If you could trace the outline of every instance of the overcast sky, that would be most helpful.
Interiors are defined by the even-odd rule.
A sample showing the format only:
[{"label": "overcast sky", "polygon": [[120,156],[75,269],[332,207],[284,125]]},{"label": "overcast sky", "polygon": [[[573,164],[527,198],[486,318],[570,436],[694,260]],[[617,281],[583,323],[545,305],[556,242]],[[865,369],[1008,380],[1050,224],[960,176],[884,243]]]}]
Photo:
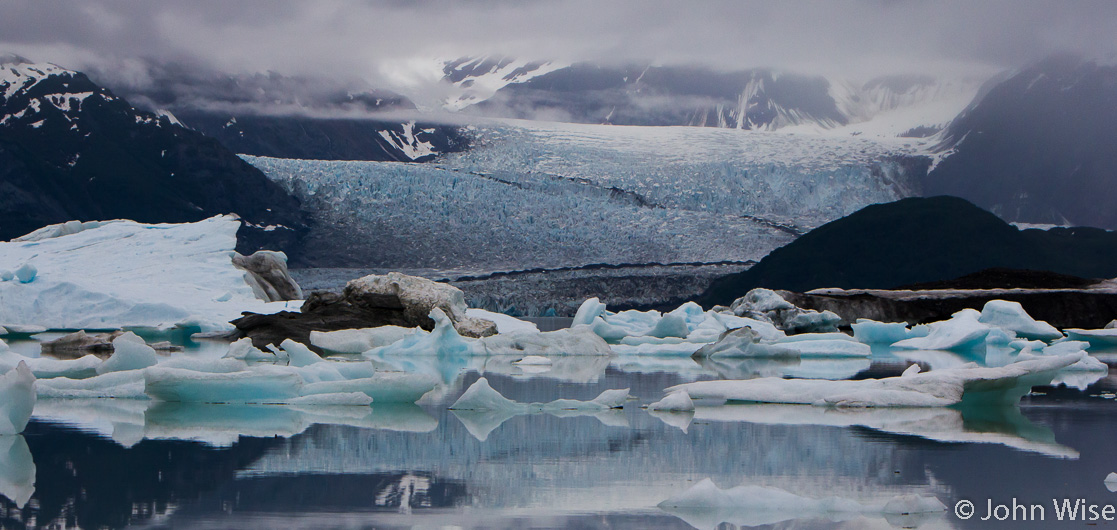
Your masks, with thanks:
[{"label": "overcast sky", "polygon": [[89,64],[113,64],[114,75],[144,77],[134,58],[192,62],[235,73],[274,71],[291,75],[323,75],[361,78],[375,85],[399,86],[436,76],[433,59],[492,53],[521,57],[610,62],[649,61],[661,64],[702,63],[724,68],[765,66],[800,72],[864,78],[881,73],[972,71],[987,72],[1013,68],[1056,51],[1070,51],[1111,60],[1117,50],[1117,0],[1028,1],[1024,0],[699,1],[597,0],[528,0],[501,2],[490,0],[360,2],[285,0],[188,1],[170,0],[82,0],[78,2],[45,0],[0,1],[0,49],[78,69]]}]

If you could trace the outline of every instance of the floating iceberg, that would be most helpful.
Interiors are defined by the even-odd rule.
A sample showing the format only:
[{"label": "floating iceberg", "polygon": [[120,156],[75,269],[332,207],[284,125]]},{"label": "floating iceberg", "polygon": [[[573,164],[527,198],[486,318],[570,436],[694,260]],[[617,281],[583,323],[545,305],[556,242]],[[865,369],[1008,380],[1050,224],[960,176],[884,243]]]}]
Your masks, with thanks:
[{"label": "floating iceberg", "polygon": [[1027,313],[1019,302],[1000,300],[991,300],[986,303],[981,312],[978,321],[995,327],[1014,332],[1017,336],[1025,339],[1049,341],[1062,338],[1063,334],[1054,327],[1046,322],[1035,320]]},{"label": "floating iceberg", "polygon": [[667,388],[666,394],[685,389],[693,399],[711,399],[727,401],[800,404],[823,406],[896,407],[940,407],[963,403],[1014,404],[1034,386],[1049,383],[1058,371],[1081,360],[1085,353],[1053,356],[1018,362],[1002,367],[962,367],[881,379],[829,381],[825,380],[765,378],[739,381],[728,380],[688,383]]},{"label": "floating iceberg", "polygon": [[0,242],[0,270],[32,266],[38,270],[33,276],[0,283],[0,324],[44,326],[51,329],[116,329],[128,326],[165,328],[177,325],[195,326],[204,331],[231,330],[229,321],[240,316],[241,311],[273,312],[265,302],[256,298],[242,271],[231,263],[241,221],[231,216],[218,216],[194,223],[180,224],[143,224],[130,221],[107,222],[72,233],[61,232],[32,240]]},{"label": "floating iceberg", "polygon": [[502,334],[506,333],[524,331],[539,331],[538,326],[534,323],[518,319],[508,315],[475,308],[468,308],[465,315],[471,318],[487,320],[495,323],[497,327],[497,332]]},{"label": "floating iceberg", "polygon": [[935,350],[967,350],[985,346],[985,338],[995,328],[979,321],[980,313],[973,309],[964,309],[953,314],[951,319],[933,323],[928,325],[929,333],[924,337],[918,337],[902,340],[892,344],[896,348]]},{"label": "floating iceberg", "polygon": [[680,391],[669,394],[662,399],[647,406],[647,410],[652,411],[666,411],[671,412],[694,411],[695,406],[689,395],[684,391]]},{"label": "floating iceberg", "polygon": [[478,341],[488,355],[531,355],[535,356],[558,355],[609,355],[613,352],[604,340],[584,326],[572,329],[563,329],[547,332],[524,330],[509,332],[483,338]]},{"label": "floating iceberg", "polygon": [[602,411],[622,407],[629,395],[629,389],[609,390],[604,391],[595,399],[588,401],[561,399],[546,403],[519,403],[506,398],[490,386],[485,378],[481,377],[464,392],[454,404],[450,406],[450,410],[490,411],[506,411],[523,413],[562,411],[566,410],[581,411]]},{"label": "floating iceberg", "polygon": [[26,363],[20,362],[15,368],[0,376],[0,435],[11,435],[21,433],[25,429],[30,418],[36,401],[35,383],[36,379],[31,370]]},{"label": "floating iceberg", "polygon": [[1075,328],[1065,330],[1069,339],[1076,341],[1088,341],[1092,346],[1106,348],[1117,346],[1117,328],[1111,328],[1091,330]]},{"label": "floating iceberg", "polygon": [[907,324],[902,322],[892,323],[879,322],[867,319],[859,319],[851,325],[855,339],[866,344],[892,344],[899,341],[911,338],[926,337],[930,331],[928,327],[923,325],[909,328]]},{"label": "floating iceberg", "polygon": [[310,343],[329,352],[352,354],[359,354],[377,348],[390,345],[403,339],[409,335],[417,333],[421,335],[428,333],[420,328],[410,328],[389,325],[372,328],[352,329],[325,332],[319,331],[310,331]]},{"label": "floating iceberg", "polygon": [[484,347],[475,340],[462,337],[455,328],[450,318],[440,308],[436,307],[430,310],[429,316],[435,323],[434,329],[429,333],[417,331],[391,344],[374,348],[364,352],[365,357],[386,356],[419,356],[464,357],[484,354]]},{"label": "floating iceberg", "polygon": [[506,398],[490,386],[485,378],[481,377],[463,393],[450,409],[463,423],[471,434],[480,441],[485,441],[491,432],[509,419],[519,415],[545,413],[562,417],[592,415],[608,425],[628,426],[623,416],[617,409],[621,408],[629,395],[628,389],[614,390],[606,390],[593,400],[585,401],[561,399],[546,403],[520,403]]},{"label": "floating iceberg", "polygon": [[883,500],[875,500],[863,503],[853,499],[834,497],[818,499],[797,495],[778,488],[752,485],[739,486],[724,490],[719,488],[709,479],[705,479],[687,490],[660,503],[659,507],[682,518],[696,528],[714,528],[726,522],[741,526],[754,526],[771,525],[784,521],[807,518],[824,518],[836,521],[851,519],[864,515],[898,515],[939,514],[947,508],[936,497],[919,495],[902,495]]}]

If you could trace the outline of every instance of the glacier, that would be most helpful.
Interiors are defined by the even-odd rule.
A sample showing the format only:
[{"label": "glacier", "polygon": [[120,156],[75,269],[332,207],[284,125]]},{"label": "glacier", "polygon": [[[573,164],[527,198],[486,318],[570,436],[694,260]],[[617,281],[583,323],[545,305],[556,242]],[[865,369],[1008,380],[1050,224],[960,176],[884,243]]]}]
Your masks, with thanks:
[{"label": "glacier", "polygon": [[[297,160],[242,156],[319,214],[320,232],[310,238],[320,251],[318,265],[342,266],[347,263],[376,267],[479,267],[495,270],[574,266],[596,263],[706,262],[756,260],[805,231],[868,205],[918,194],[920,181],[928,163],[919,146],[904,140],[822,137],[691,127],[617,127],[544,122],[489,121],[464,128],[473,139],[469,151],[448,154],[426,164]],[[707,237],[712,229],[721,236]]]}]

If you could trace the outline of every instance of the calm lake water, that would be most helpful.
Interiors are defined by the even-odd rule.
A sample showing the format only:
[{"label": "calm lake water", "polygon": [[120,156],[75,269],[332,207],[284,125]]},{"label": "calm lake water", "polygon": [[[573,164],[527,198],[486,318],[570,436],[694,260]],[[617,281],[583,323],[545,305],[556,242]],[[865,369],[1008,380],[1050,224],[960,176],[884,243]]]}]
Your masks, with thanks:
[{"label": "calm lake water", "polygon": [[[570,357],[558,359],[548,372],[527,375],[501,357],[451,362],[420,360],[394,366],[438,375],[447,385],[418,405],[357,407],[189,405],[121,400],[41,400],[26,435],[0,438],[0,523],[5,528],[581,528],[1078,528],[1088,522],[1057,522],[1052,500],[1084,499],[1093,504],[1117,504],[1117,497],[1102,482],[1117,466],[1116,376],[1096,376],[1073,382],[1086,390],[1040,387],[1016,409],[960,411],[950,409],[830,410],[806,406],[748,405],[701,407],[694,413],[649,413],[639,407],[661,398],[665,386],[702,379],[767,375],[856,378],[896,375],[916,359],[927,369],[973,360],[942,352],[907,353],[902,359],[883,349],[872,360],[696,363],[688,359]],[[804,509],[675,511],[657,508],[657,504],[708,478],[722,488],[744,485],[775,487],[808,498],[840,497],[866,502],[907,494],[934,495],[949,508],[939,516],[828,515]],[[507,415],[446,410],[482,372],[494,388],[516,401],[547,401],[560,398],[591,399],[605,389],[630,388],[634,397],[623,410],[587,415]],[[1045,505],[1045,521],[982,521],[988,502],[1010,505],[1014,496],[1020,503]],[[33,462],[35,487],[26,503],[18,507],[9,497],[27,494],[9,484]],[[954,515],[954,504],[964,499],[975,502],[977,513],[968,522]]]}]

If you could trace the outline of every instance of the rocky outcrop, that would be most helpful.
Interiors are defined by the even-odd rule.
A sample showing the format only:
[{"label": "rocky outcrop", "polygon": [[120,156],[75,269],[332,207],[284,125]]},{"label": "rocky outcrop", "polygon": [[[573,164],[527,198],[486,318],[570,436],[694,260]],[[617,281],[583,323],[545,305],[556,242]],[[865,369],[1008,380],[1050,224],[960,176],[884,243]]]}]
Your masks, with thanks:
[{"label": "rocky outcrop", "polygon": [[300,312],[287,311],[269,315],[248,314],[231,322],[237,329],[231,338],[251,337],[254,346],[261,349],[270,344],[280,345],[284,339],[291,339],[304,344],[321,353],[319,348],[311,344],[309,333],[386,326],[419,327],[429,331],[434,329],[435,323],[429,316],[432,308],[439,308],[447,315],[460,335],[477,338],[496,334],[496,323],[467,316],[463,293],[453,286],[397,273],[385,275],[372,275],[350,281],[341,293],[314,292],[305,301]]},{"label": "rocky outcrop", "polygon": [[[385,275],[370,275],[348,282],[343,292],[343,298],[357,298],[369,295],[396,295],[404,307],[404,312],[410,320],[424,323],[424,329],[433,329],[434,323],[428,317],[431,310],[436,307],[440,309],[450,318],[459,334],[466,337],[478,338],[496,334],[496,325],[490,321],[466,316],[467,307],[463,291],[454,286],[396,272],[391,272]],[[429,328],[425,324],[429,322]]]},{"label": "rocky outcrop", "polygon": [[[79,357],[86,354],[95,354],[101,356],[111,355],[115,350],[113,341],[126,333],[122,331],[116,331],[108,333],[90,334],[82,329],[73,333],[67,334],[52,341],[42,342],[41,351],[59,357]],[[182,351],[182,347],[173,345],[168,341],[146,344],[156,350],[168,352]]]},{"label": "rocky outcrop", "polygon": [[270,302],[303,299],[303,292],[297,282],[290,276],[287,266],[287,256],[281,252],[261,250],[247,256],[235,253],[232,259],[233,265],[239,269],[246,271],[245,280],[258,298]]},{"label": "rocky outcrop", "polygon": [[1107,325],[1117,314],[1117,293],[1099,289],[1083,289],[1079,290],[1049,289],[1024,290],[1014,289],[893,291],[885,290],[831,290],[807,294],[779,291],[783,297],[800,307],[836,313],[845,324],[854,323],[858,317],[884,322],[906,322],[910,324],[920,324],[949,319],[956,312],[966,308],[979,308],[992,299],[1019,302],[1028,314],[1036,319],[1045,321],[1060,329],[1067,328],[1097,329]]}]

